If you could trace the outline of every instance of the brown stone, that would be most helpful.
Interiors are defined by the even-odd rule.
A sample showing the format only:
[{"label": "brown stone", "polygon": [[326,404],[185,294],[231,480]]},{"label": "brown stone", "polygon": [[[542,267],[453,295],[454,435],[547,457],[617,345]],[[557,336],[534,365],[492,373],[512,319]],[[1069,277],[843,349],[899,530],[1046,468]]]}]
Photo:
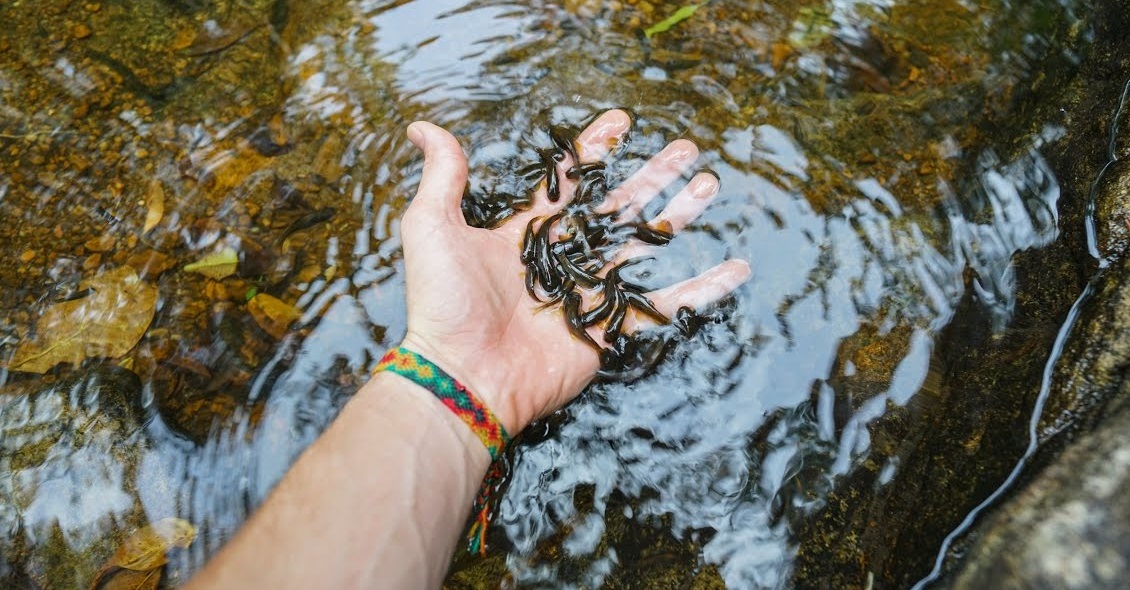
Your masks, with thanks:
[{"label": "brown stone", "polygon": [[105,252],[113,249],[116,243],[116,237],[107,234],[88,240],[84,243],[85,247],[92,252]]},{"label": "brown stone", "polygon": [[73,37],[80,40],[88,38],[92,35],[92,31],[89,26],[80,23],[72,27],[71,32]]},{"label": "brown stone", "polygon": [[89,271],[98,268],[102,261],[102,257],[100,253],[94,253],[86,259],[83,263],[83,269]]}]

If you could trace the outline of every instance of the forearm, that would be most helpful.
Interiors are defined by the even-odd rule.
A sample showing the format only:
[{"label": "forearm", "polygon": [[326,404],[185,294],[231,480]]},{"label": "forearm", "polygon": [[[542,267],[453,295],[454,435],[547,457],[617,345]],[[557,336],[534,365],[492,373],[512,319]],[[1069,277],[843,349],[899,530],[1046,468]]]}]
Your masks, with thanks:
[{"label": "forearm", "polygon": [[367,383],[320,438],[301,457],[243,529],[190,584],[188,588],[438,588],[489,461],[489,455],[470,430],[427,391],[397,375],[382,372]]}]

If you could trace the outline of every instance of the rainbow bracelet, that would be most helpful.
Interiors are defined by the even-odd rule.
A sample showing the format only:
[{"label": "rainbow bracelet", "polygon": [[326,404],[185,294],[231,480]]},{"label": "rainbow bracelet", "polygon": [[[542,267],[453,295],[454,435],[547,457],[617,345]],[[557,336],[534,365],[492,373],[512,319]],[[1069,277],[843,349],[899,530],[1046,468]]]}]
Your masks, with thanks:
[{"label": "rainbow bracelet", "polygon": [[490,497],[502,481],[503,450],[511,438],[505,428],[489,408],[464,386],[437,366],[419,354],[398,346],[388,351],[382,358],[374,370],[373,374],[386,370],[402,376],[433,393],[445,406],[465,423],[486,448],[493,460],[472,509],[474,521],[469,531],[469,552],[485,554],[485,536],[490,517]]},{"label": "rainbow bracelet", "polygon": [[464,386],[440,368],[419,354],[401,347],[387,351],[374,370],[374,374],[386,370],[401,375],[433,393],[445,406],[465,423],[486,448],[492,460],[496,459],[509,441],[510,437],[503,425],[490,409]]}]

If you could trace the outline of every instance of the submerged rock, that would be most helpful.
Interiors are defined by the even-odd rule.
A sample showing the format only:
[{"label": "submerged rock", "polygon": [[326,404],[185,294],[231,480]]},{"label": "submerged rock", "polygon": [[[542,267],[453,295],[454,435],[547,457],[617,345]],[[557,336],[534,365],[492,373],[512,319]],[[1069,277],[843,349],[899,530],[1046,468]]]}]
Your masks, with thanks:
[{"label": "submerged rock", "polygon": [[951,588],[1123,588],[1130,570],[1130,499],[1124,492],[1130,477],[1130,385],[1125,378],[1130,359],[1130,258],[1126,258],[1130,213],[1126,187],[1130,187],[1130,167],[1125,166],[1130,135],[1126,105],[1126,89],[1130,79],[1130,41],[1123,33],[1130,24],[1130,1],[1114,0],[1097,5],[1092,18],[1094,42],[1071,85],[1063,92],[1062,111],[1067,114],[1065,139],[1055,147],[1062,182],[1078,196],[1069,202],[1077,217],[1093,202],[1094,243],[1075,242],[1080,254],[1089,251],[1106,261],[1093,275],[1079,307],[1079,319],[1072,328],[1051,380],[1051,393],[1040,423],[1041,451],[1027,477],[1031,479],[970,536],[964,558],[951,578]]},{"label": "submerged rock", "polygon": [[[1066,47],[1020,102],[1028,127],[1012,130],[1017,138],[1039,135],[1053,139],[1040,149],[1058,183],[1059,240],[1045,249],[1025,251],[1014,258],[1016,302],[1009,323],[994,331],[985,304],[969,280],[966,298],[939,340],[931,365],[941,378],[930,391],[920,391],[906,407],[890,411],[870,425],[871,437],[891,443],[873,445],[867,462],[840,481],[824,508],[800,528],[795,586],[799,588],[907,588],[929,575],[943,540],[1006,481],[1019,462],[1025,464],[1012,495],[978,531],[956,538],[939,573],[956,588],[1123,588],[1130,557],[1130,504],[1117,492],[1130,474],[1130,420],[1124,378],[1130,355],[1130,268],[1123,264],[1130,229],[1126,187],[1130,185],[1130,169],[1120,160],[1130,139],[1123,100],[1130,69],[1130,48],[1123,32],[1130,26],[1130,1],[1114,0],[1094,6],[1079,6],[1086,20],[1064,30],[1057,42]],[[1077,299],[1090,281],[1093,291],[1082,303],[1046,390],[1041,390],[1048,359]],[[1086,221],[1093,201],[1096,252],[1110,264],[1104,271],[1090,255]],[[1029,453],[1029,428],[1036,403],[1043,403],[1037,426],[1036,453]]]},{"label": "submerged rock", "polygon": [[963,568],[950,586],[955,590],[996,589],[1000,590],[1025,589],[1033,590],[1122,589],[1130,575],[1130,495],[1124,492],[1130,484],[1130,384],[1123,383],[1116,408],[1098,428],[1073,444],[1051,465],[982,527],[980,540],[973,545]]}]

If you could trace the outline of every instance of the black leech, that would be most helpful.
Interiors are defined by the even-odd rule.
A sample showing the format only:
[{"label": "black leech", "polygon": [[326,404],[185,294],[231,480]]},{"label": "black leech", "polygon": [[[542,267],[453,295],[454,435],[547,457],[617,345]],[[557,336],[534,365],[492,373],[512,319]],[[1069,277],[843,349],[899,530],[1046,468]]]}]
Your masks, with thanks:
[{"label": "black leech", "polygon": [[592,338],[588,333],[584,324],[579,321],[582,298],[577,292],[572,291],[565,294],[564,298],[563,309],[567,324],[572,334],[599,352],[601,348]]},{"label": "black leech", "polygon": [[533,260],[536,255],[536,245],[534,225],[538,218],[534,218],[529,221],[526,227],[523,239],[523,247],[521,252],[520,261],[524,264],[528,264]]},{"label": "black leech", "polygon": [[[576,179],[590,174],[596,172],[603,172],[606,168],[606,164],[603,162],[577,163],[574,159],[574,165],[566,171],[566,176],[571,179]],[[603,173],[599,176],[603,177]]]},{"label": "black leech", "polygon": [[[648,244],[662,246],[667,245],[673,238],[673,232],[655,228],[645,223],[636,223],[631,226],[632,230],[631,236],[638,240]],[[666,225],[671,226],[668,222]]]},{"label": "black leech", "polygon": [[550,127],[549,132],[551,140],[559,151],[569,155],[575,165],[579,160],[576,150],[575,143],[575,139],[579,134],[579,130],[571,125],[558,124]]},{"label": "black leech", "polygon": [[557,202],[560,198],[560,189],[556,166],[559,151],[548,149],[539,150],[540,159],[545,171],[546,184],[547,190],[547,196],[550,202]]},{"label": "black leech", "polygon": [[649,299],[642,294],[632,291],[623,291],[623,295],[626,300],[628,305],[659,323],[663,325],[670,323],[670,319],[659,311]]}]

